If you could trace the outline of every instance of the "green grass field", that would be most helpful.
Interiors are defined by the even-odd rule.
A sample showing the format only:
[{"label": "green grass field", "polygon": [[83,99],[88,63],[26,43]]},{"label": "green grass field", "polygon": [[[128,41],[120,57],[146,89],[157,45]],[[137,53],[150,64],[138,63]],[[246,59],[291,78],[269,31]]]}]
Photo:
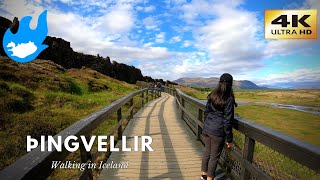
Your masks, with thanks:
[{"label": "green grass field", "polygon": [[[121,81],[116,80],[87,68],[65,70],[61,67],[55,64],[50,61],[38,60],[26,64],[16,63],[7,59],[2,59],[0,63],[0,144],[0,170],[12,163],[26,153],[26,135],[30,135],[35,138],[39,138],[42,135],[54,135],[61,131],[82,118],[120,98],[138,89],[138,87]],[[114,114],[112,115],[92,133],[96,135],[108,134],[117,122]],[[58,169],[49,179],[57,179],[76,178],[79,172],[76,170],[59,171]],[[68,159],[79,161],[79,153],[73,153],[69,155]],[[106,155],[102,155],[98,158],[103,159]]]},{"label": "green grass field", "polygon": [[[319,97],[320,91],[303,90],[295,91],[258,91],[240,90],[235,92],[236,99],[246,100],[246,104],[239,106],[235,109],[236,114],[249,120],[260,124],[301,140],[315,145],[320,147],[320,141],[319,137],[320,131],[320,115],[316,115],[299,111],[286,109],[277,108],[270,105],[255,104],[254,102],[275,102],[287,104],[293,104],[298,105],[311,106],[315,109],[319,109]],[[317,173],[304,166],[264,145],[257,141],[255,145],[253,161],[258,165],[260,169],[266,172],[276,179],[303,179],[307,180],[312,179],[319,179],[320,177]],[[189,95],[201,99],[205,99],[209,91],[203,91],[181,86],[177,87]],[[244,147],[244,135],[236,130],[234,130],[234,141],[237,147],[241,149]],[[185,105],[195,117],[197,115],[197,109],[193,109],[194,107],[188,101]]]},{"label": "green grass field", "polygon": [[284,133],[285,134],[289,135],[316,145],[320,146],[319,133],[320,135],[320,116],[308,113],[293,110],[277,108],[265,105],[247,105],[245,106],[240,106],[235,108],[236,114],[247,119],[254,121],[257,123],[261,124],[273,129]]},{"label": "green grass field", "polygon": [[274,102],[287,104],[298,105],[320,107],[320,90],[237,90],[236,92],[235,90],[235,95],[236,99],[242,100],[246,100],[256,102],[258,101],[263,102]]},{"label": "green grass field", "polygon": [[[320,116],[294,110],[277,108],[270,105],[266,105],[254,104],[254,102],[274,102],[286,104],[309,106],[319,110],[320,106],[320,90],[246,90],[238,90],[234,92],[236,100],[245,100],[249,102],[248,104],[235,108],[235,112],[240,116],[268,127],[312,144],[320,146]],[[201,99],[205,99],[210,92],[181,86],[176,87],[191,96]]]}]

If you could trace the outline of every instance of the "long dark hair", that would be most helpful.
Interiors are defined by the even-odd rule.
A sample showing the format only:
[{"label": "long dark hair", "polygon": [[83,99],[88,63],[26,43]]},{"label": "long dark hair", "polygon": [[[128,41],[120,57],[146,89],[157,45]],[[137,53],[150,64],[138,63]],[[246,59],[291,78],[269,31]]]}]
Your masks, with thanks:
[{"label": "long dark hair", "polygon": [[227,103],[229,98],[232,97],[234,98],[234,95],[232,87],[232,83],[226,82],[219,82],[217,87],[209,94],[207,98],[208,98],[209,102],[212,103],[212,104],[216,109],[221,110],[225,107]]}]

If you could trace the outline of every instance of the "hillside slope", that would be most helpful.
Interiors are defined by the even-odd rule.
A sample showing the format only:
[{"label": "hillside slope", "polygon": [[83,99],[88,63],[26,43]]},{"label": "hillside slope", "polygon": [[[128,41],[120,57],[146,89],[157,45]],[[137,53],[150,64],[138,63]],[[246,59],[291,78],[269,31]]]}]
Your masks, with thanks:
[{"label": "hillside slope", "polygon": [[[211,88],[216,87],[219,81],[219,78],[213,77],[209,78],[181,78],[174,81],[175,82],[179,84],[180,84],[192,87],[207,87]],[[234,80],[233,85],[234,89],[266,89],[266,88],[258,86],[252,82],[247,80]]]},{"label": "hillside slope", "polygon": [[17,63],[7,58],[0,56],[0,145],[0,169],[2,169],[26,153],[25,140],[27,134],[38,139],[42,135],[54,135],[80,119],[125,95],[138,89],[136,86],[111,78],[96,71],[88,68],[74,69],[66,69],[59,65],[47,60],[35,60],[29,63]]}]

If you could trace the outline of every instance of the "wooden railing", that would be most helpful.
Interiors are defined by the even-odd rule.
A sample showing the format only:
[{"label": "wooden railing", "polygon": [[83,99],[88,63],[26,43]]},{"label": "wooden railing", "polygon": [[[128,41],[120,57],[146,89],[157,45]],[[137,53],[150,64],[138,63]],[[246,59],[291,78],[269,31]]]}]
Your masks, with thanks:
[{"label": "wooden railing", "polygon": [[[117,112],[117,117],[118,123],[107,136],[113,135],[117,132],[118,137],[121,139],[123,127],[122,129],[123,122],[126,116],[130,115],[129,118],[133,118],[133,110],[140,102],[142,106],[149,101],[149,98],[154,99],[160,96],[161,92],[157,89],[143,89],[134,92],[119,99],[107,106],[80,120],[54,136],[54,139],[57,140],[57,136],[62,136],[62,142],[64,142],[65,138],[69,136],[75,136],[80,137],[80,135],[88,136],[92,131],[96,129],[99,125],[105,121],[107,117],[113,113]],[[55,170],[51,168],[52,161],[61,161],[65,159],[65,158],[71,153],[62,147],[62,152],[58,152],[54,147],[52,152],[44,151],[46,152],[41,152],[39,147],[28,153],[4,169],[0,173],[0,179],[45,179]],[[93,158],[97,152],[93,154],[86,152],[84,145],[80,143],[80,152],[81,162],[85,163],[91,161],[93,162]],[[92,179],[92,174],[91,170],[86,167],[86,168],[81,174],[78,179]],[[129,102],[130,106],[127,112],[123,114],[122,111],[122,107]],[[133,102],[133,98],[141,94],[140,100],[135,103]]]},{"label": "wooden railing", "polygon": [[[318,147],[291,137],[266,127],[240,117],[235,117],[233,124],[235,147],[231,149],[224,148],[223,154],[219,160],[219,163],[228,174],[234,179],[316,179],[320,179],[320,148]],[[203,140],[202,133],[204,117],[205,102],[190,96],[177,89],[165,87],[165,92],[169,93],[175,97],[178,108],[181,110],[181,117],[189,126],[196,136],[196,140]]]}]

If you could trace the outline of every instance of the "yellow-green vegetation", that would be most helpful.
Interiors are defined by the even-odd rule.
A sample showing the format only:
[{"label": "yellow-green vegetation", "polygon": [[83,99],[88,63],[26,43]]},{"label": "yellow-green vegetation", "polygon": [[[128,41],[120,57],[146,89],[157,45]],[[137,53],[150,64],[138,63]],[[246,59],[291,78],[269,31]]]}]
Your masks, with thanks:
[{"label": "yellow-green vegetation", "polygon": [[[16,63],[6,58],[1,58],[0,65],[0,142],[0,170],[12,163],[26,153],[26,134],[38,138],[42,135],[54,135],[82,118],[114,101],[123,96],[138,89],[137,87],[111,78],[95,71],[84,67],[80,69],[71,69],[67,70],[60,66],[50,61],[42,60],[36,60],[29,63]],[[94,133],[98,134],[107,134],[113,127],[116,121],[113,115],[109,120],[102,124]],[[59,180],[64,177],[71,178],[73,173],[69,174],[69,171],[65,171],[64,174],[56,175],[56,173],[52,176]],[[78,153],[74,153],[67,158],[72,159],[78,155]]]},{"label": "yellow-green vegetation", "polygon": [[[309,106],[316,107],[320,107],[320,90],[235,90],[234,92],[236,100],[245,100],[251,102],[273,102],[286,104],[297,105]],[[189,95],[203,100],[207,99],[207,95],[211,92],[208,88],[192,88],[184,86],[175,86],[184,92]]]},{"label": "yellow-green vegetation", "polygon": [[[320,139],[318,138],[320,133],[320,116],[309,113],[302,112],[294,110],[277,108],[270,105],[263,105],[253,103],[255,102],[274,102],[286,104],[310,106],[314,109],[319,110],[320,104],[320,90],[246,90],[238,90],[234,92],[236,100],[245,100],[249,102],[245,105],[235,108],[238,115],[247,119],[269,127],[301,140],[320,146]],[[191,96],[201,99],[205,99],[210,92],[182,86],[176,86],[182,91]]]},{"label": "yellow-green vegetation", "polygon": [[179,89],[188,95],[199,99],[207,99],[207,97],[210,92],[208,91],[201,91],[201,90],[189,87],[180,85],[177,85],[174,87]]},{"label": "yellow-green vegetation", "polygon": [[320,131],[320,116],[318,115],[287,109],[278,108],[272,107],[265,105],[247,105],[245,106],[240,106],[235,109],[236,113],[240,116],[266,126],[275,130],[277,130],[289,135],[308,142],[316,145],[320,146],[320,141],[319,137]]},{"label": "yellow-green vegetation", "polygon": [[[320,91],[312,90],[279,91],[262,91],[236,90],[235,95],[237,100],[246,100],[246,104],[239,106],[235,108],[236,114],[247,119],[263,125],[306,142],[319,146],[320,146],[320,141],[319,137],[320,131],[320,115],[302,112],[294,110],[278,108],[270,105],[256,104],[253,102],[276,102],[285,104],[289,104],[309,106],[316,110],[320,108],[319,100]],[[254,153],[254,162],[259,165],[259,167],[276,179],[319,179],[319,175],[315,172],[304,166],[264,145],[259,142],[256,142]],[[206,99],[206,97],[210,92],[199,88],[198,90],[186,87],[176,87],[188,94],[199,99]],[[237,147],[244,148],[244,135],[236,130],[234,130],[234,141]],[[194,107],[187,102],[185,104],[187,108],[191,109],[191,113],[197,116],[197,110],[191,108]]]},{"label": "yellow-green vegetation", "polygon": [[237,90],[236,92],[235,90],[235,95],[236,99],[264,102],[274,102],[288,104],[296,105],[313,106],[320,107],[320,91],[318,90]]}]

